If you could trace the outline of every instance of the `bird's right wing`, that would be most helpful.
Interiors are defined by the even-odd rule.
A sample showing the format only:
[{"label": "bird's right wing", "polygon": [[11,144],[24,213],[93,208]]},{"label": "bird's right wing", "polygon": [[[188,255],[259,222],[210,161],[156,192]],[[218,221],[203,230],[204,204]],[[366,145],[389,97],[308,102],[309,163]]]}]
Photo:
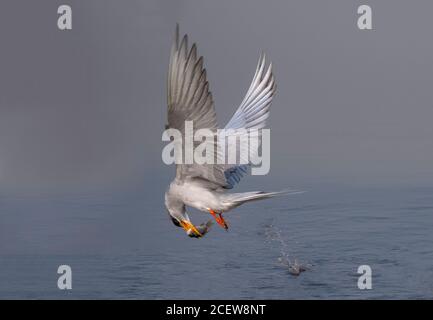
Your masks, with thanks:
[{"label": "bird's right wing", "polygon": [[266,62],[265,55],[261,55],[259,59],[255,74],[248,90],[242,102],[230,120],[225,127],[227,129],[260,129],[266,126],[266,121],[269,115],[269,111],[272,100],[276,90],[276,87],[272,70],[272,64],[270,64],[266,70]]},{"label": "bird's right wing", "polygon": [[[239,142],[246,133],[244,129],[263,129],[266,125],[266,121],[269,116],[270,106],[276,90],[276,87],[272,70],[272,64],[266,69],[266,60],[264,55],[260,56],[256,71],[250,86],[242,102],[230,120],[225,127],[224,138],[221,134],[218,140],[222,141],[224,139],[226,143],[232,141],[239,145]],[[228,184],[228,188],[232,188],[247,172],[250,165],[249,159],[242,159],[243,156],[257,156],[253,153],[259,151],[254,149],[252,155],[248,149],[247,152],[242,152],[241,148],[236,148],[237,153],[238,164],[226,165],[224,170]],[[250,141],[249,146],[253,145],[251,139],[258,139],[254,142],[259,148],[261,140],[261,131],[258,130],[258,136],[250,135],[249,137]],[[230,136],[235,136],[235,139],[229,139]]]}]

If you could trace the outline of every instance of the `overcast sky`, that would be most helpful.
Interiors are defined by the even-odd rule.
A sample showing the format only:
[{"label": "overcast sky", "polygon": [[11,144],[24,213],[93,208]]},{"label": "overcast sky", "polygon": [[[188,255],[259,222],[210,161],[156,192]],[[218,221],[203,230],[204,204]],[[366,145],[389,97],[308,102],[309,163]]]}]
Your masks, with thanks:
[{"label": "overcast sky", "polygon": [[[264,50],[273,62],[278,88],[271,112],[271,173],[260,182],[307,186],[315,182],[374,183],[394,185],[400,183],[423,184],[431,182],[433,175],[433,45],[431,36],[433,1],[371,1],[271,0],[209,0],[179,1],[145,0],[40,1],[4,0],[0,4],[0,188],[5,191],[68,190],[131,185],[137,183],[166,183],[174,171],[161,162],[161,134],[165,124],[166,94],[165,82],[169,51],[176,23],[198,44],[199,53],[204,57],[220,123],[224,124],[241,101],[252,78],[260,50]],[[57,7],[64,3],[71,5],[73,12],[73,30],[60,32],[57,27]],[[357,30],[357,7],[361,4],[370,4],[373,10],[373,31]]]}]

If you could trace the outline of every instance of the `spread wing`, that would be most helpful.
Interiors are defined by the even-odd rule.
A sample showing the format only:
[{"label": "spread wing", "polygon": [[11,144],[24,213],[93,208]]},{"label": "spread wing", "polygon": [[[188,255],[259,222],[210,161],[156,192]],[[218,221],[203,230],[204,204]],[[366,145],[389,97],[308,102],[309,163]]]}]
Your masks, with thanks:
[{"label": "spread wing", "polygon": [[[232,141],[237,144],[248,131],[242,129],[263,129],[266,125],[266,121],[269,116],[271,103],[276,91],[276,87],[271,65],[266,69],[265,55],[261,55],[252,82],[241,104],[225,127],[226,130],[231,129],[230,131],[225,131],[225,135],[223,138],[220,134],[219,140],[224,140],[228,142]],[[257,156],[257,148],[252,149],[253,153],[246,152],[242,152],[241,148],[237,148],[237,154],[238,164],[230,165],[225,165],[225,175],[228,184],[226,188],[232,188],[247,172],[250,165],[249,159],[242,159],[243,155]],[[249,135],[250,147],[254,142],[256,146],[260,146],[261,138],[261,131],[258,130],[258,135]],[[228,136],[235,136],[235,139],[230,140]],[[253,138],[257,141],[252,142]]]},{"label": "spread wing", "polygon": [[[166,127],[179,130],[185,138],[185,125],[186,121],[192,121],[193,129],[194,134],[199,129],[209,129],[210,135],[209,139],[204,139],[213,147],[215,163],[219,154],[216,135],[217,125],[216,115],[212,96],[206,76],[206,70],[203,64],[203,57],[198,57],[196,44],[192,45],[191,49],[188,48],[188,36],[186,35],[179,42],[179,28],[177,25],[175,40],[171,50],[169,67],[167,88],[168,110],[168,123]],[[224,166],[217,164],[201,164],[194,163],[190,164],[178,164],[176,168],[176,179],[184,179],[188,177],[197,178],[201,178],[219,186],[225,187],[228,184],[224,174]],[[185,151],[184,156],[188,151],[184,142],[182,150]],[[194,143],[192,147],[196,147],[199,143]]]}]

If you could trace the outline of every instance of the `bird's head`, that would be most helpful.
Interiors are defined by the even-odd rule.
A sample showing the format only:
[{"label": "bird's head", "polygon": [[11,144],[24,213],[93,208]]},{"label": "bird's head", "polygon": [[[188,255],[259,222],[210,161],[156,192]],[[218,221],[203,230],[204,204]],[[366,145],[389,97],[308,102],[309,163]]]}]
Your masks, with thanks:
[{"label": "bird's head", "polygon": [[201,225],[197,227],[192,223],[188,215],[185,211],[177,211],[167,207],[167,210],[170,216],[170,218],[174,225],[178,227],[182,227],[184,229],[188,236],[196,238],[199,238],[203,236],[208,231],[208,227],[207,226],[203,226]]},{"label": "bird's head", "polygon": [[168,213],[173,224],[178,227],[182,227],[185,231],[189,237],[200,238],[204,236],[209,230],[212,223],[211,221],[206,223],[195,226],[191,221],[186,211],[184,203],[179,201],[176,197],[174,197],[168,192],[166,192],[165,197],[165,205]]}]

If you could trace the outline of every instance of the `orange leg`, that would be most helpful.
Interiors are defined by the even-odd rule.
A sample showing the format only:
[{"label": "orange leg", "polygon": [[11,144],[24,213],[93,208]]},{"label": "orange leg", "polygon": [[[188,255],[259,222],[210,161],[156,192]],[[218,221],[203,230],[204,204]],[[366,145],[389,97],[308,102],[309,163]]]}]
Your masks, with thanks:
[{"label": "orange leg", "polygon": [[228,229],[228,225],[224,219],[221,213],[216,213],[211,209],[209,209],[210,214],[212,215],[218,224],[226,230]]}]

